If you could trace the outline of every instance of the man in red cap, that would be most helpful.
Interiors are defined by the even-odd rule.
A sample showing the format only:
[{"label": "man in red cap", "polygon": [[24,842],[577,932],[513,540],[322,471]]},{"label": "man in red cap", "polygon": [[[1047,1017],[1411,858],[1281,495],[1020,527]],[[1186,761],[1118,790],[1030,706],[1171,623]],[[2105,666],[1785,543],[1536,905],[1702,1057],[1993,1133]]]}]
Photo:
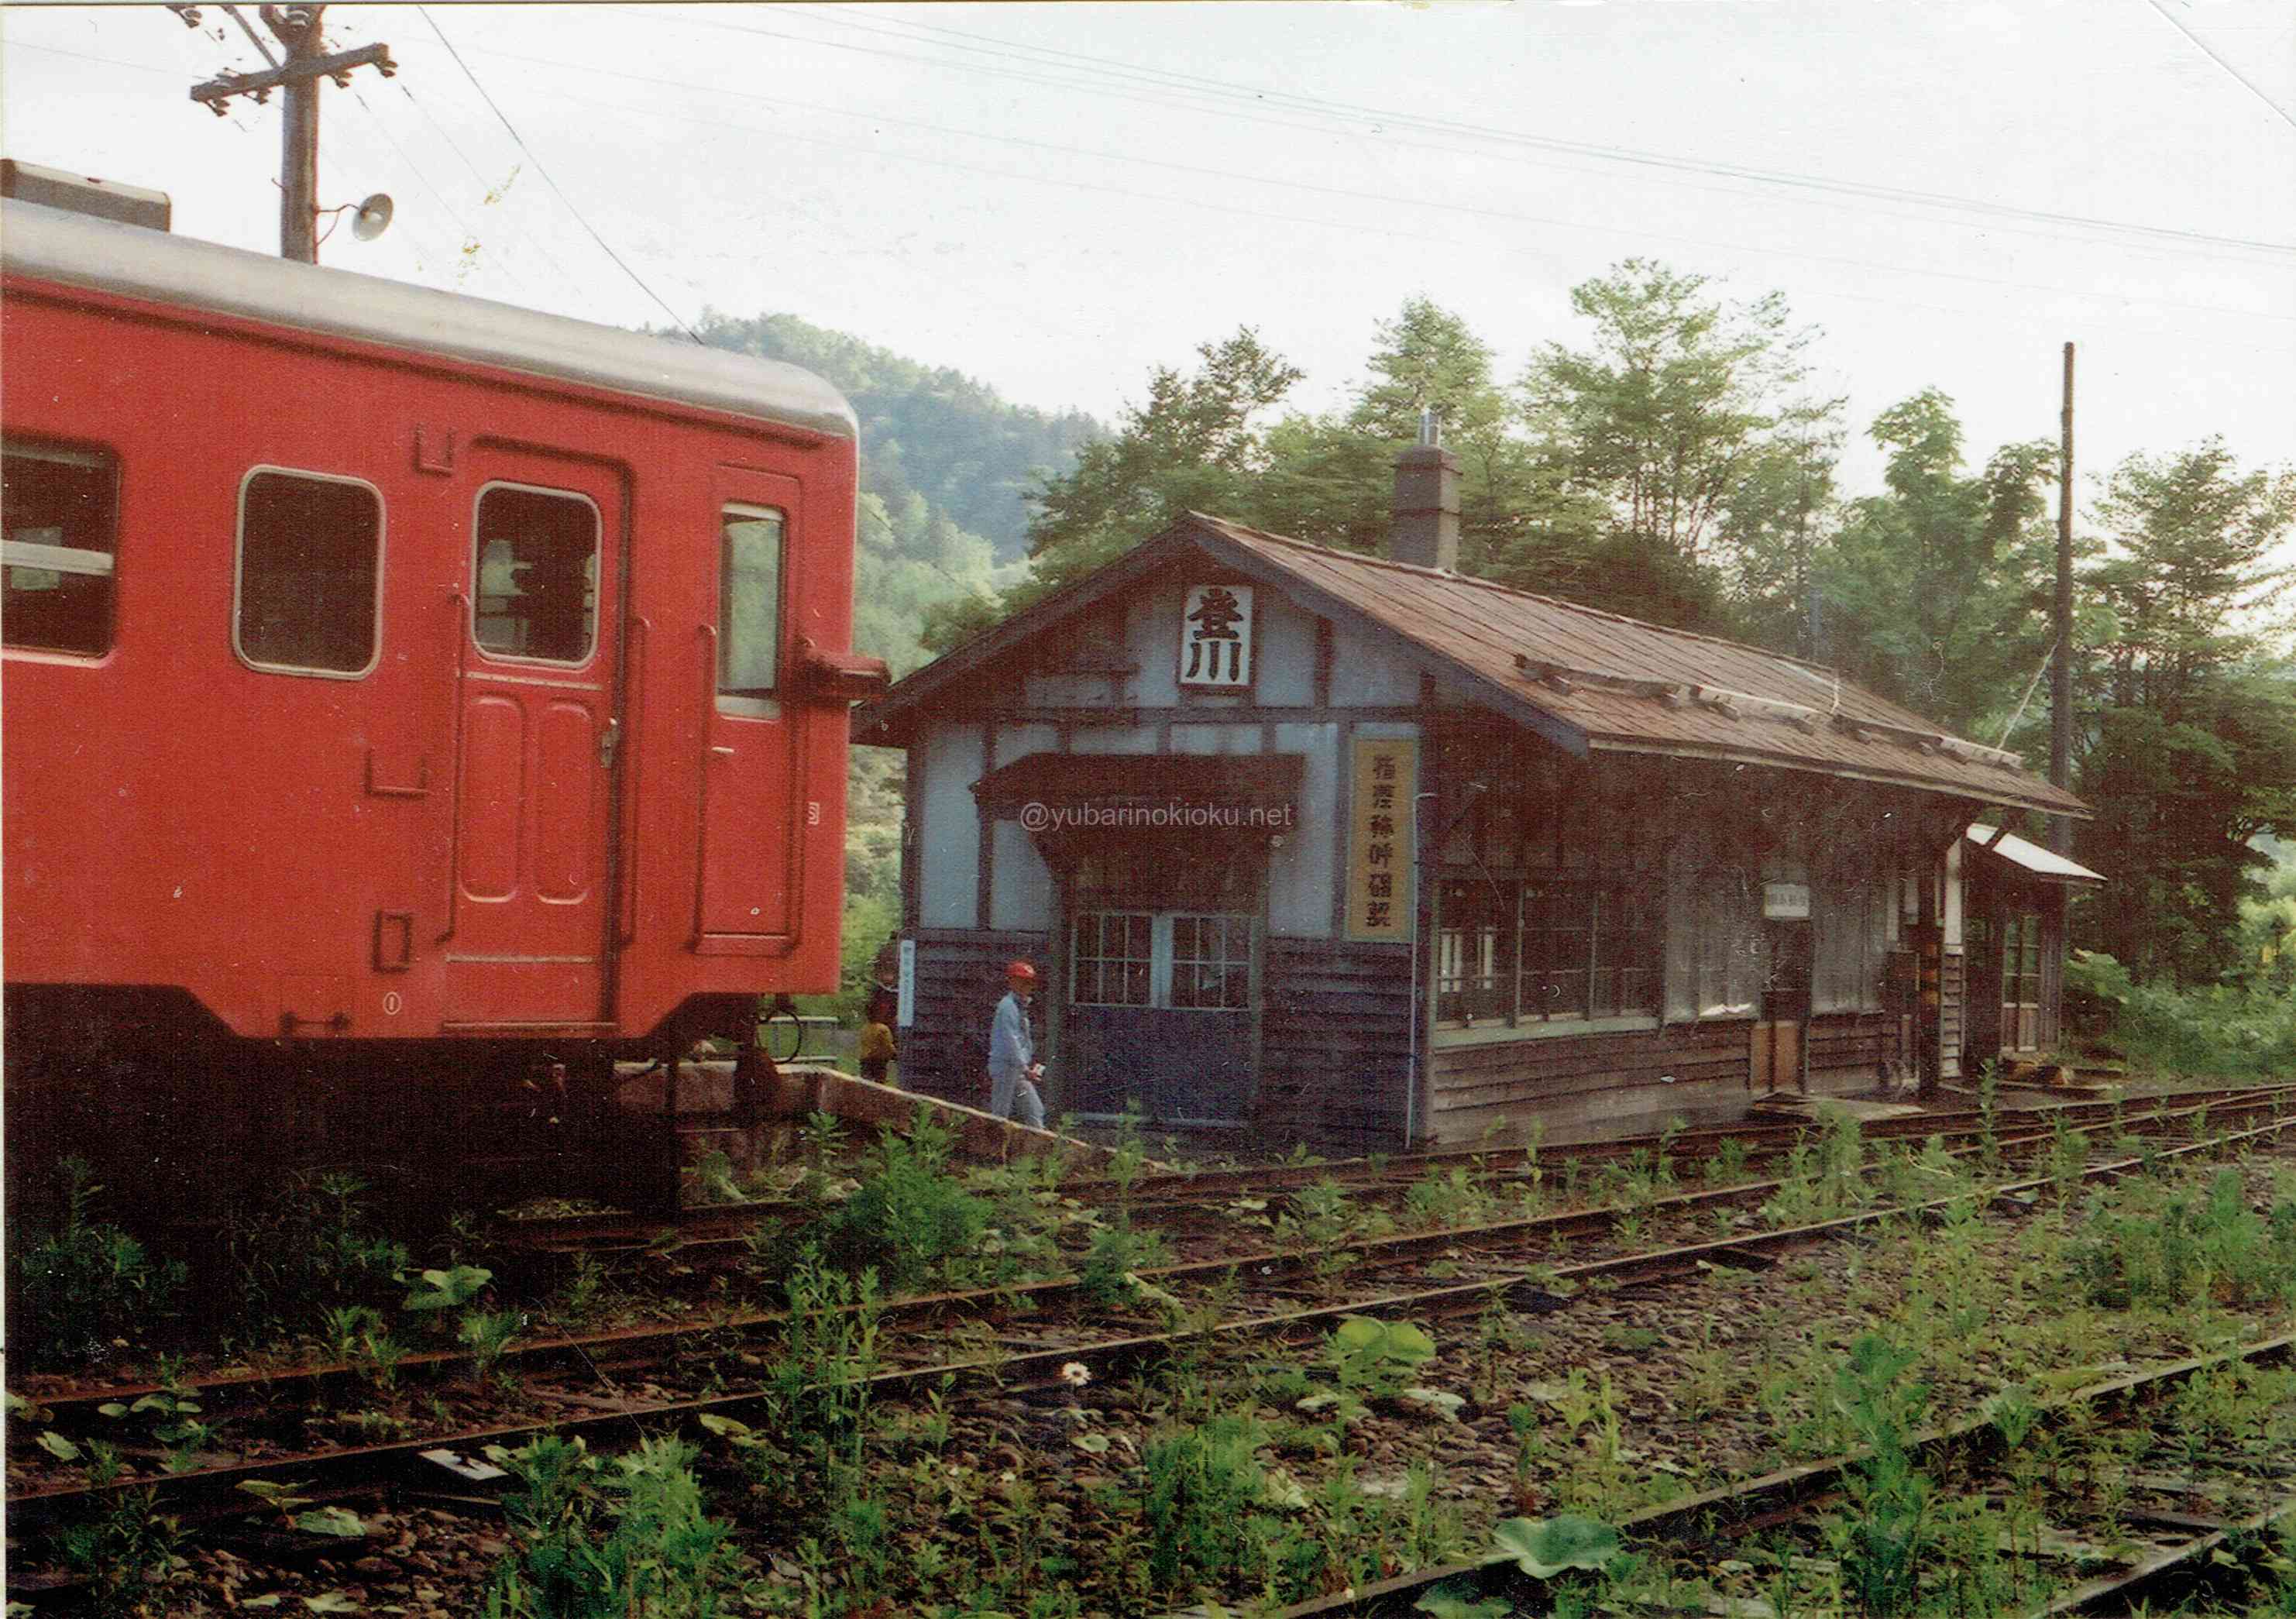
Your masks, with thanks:
[{"label": "man in red cap", "polygon": [[1007,971],[1008,991],[996,1008],[988,1046],[988,1064],[991,1114],[1040,1130],[1046,1125],[1043,1106],[1036,1082],[1042,1075],[1042,1065],[1034,1060],[1028,1010],[1037,983],[1037,973],[1029,962],[1021,958],[1011,963]]}]

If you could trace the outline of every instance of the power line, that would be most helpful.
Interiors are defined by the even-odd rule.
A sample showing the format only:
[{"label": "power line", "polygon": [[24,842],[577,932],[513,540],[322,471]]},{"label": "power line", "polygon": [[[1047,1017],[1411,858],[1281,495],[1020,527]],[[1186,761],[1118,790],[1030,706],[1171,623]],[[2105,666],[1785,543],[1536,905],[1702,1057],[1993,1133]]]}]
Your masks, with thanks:
[{"label": "power line", "polygon": [[2152,8],[2174,26],[2222,70],[2246,88],[2284,121],[2296,127],[2296,115],[2282,105],[2170,10],[2164,0],[2150,0]]},{"label": "power line", "polygon": [[[1052,53],[1090,66],[1071,70],[1063,62],[1041,62],[1003,50],[958,45],[1052,71],[1091,71],[1137,87],[1168,89],[1203,102],[1236,101],[1376,127],[1381,138],[1393,141],[1390,128],[1410,128],[1512,146],[1693,175],[1709,175],[1770,186],[1796,188],[1856,200],[1892,201],[2164,240],[2237,250],[2296,254],[2296,243],[2225,236],[2183,229],[2038,210],[1864,182],[1842,181],[1500,129],[1492,127],[1346,103],[1186,75],[1172,75],[1070,52]],[[1072,89],[1095,87],[1005,69],[951,63],[947,60],[710,18],[679,16],[670,19],[692,26],[785,39],[823,47]],[[818,20],[922,45],[936,43],[890,31],[891,25],[837,13]],[[1221,107],[1221,115],[1294,128],[1308,126]],[[904,22],[899,25],[962,37],[963,30]]]},{"label": "power line", "polygon": [[[1516,224],[1528,224],[1642,240],[1671,241],[1734,251],[2056,294],[2136,302],[2231,318],[2296,323],[2296,317],[2136,294],[2117,293],[1771,246],[1759,246],[1640,227],[1605,226],[1512,210],[1385,194],[1291,180],[1264,179],[1160,160],[1124,158],[1126,161],[1190,174],[1258,184],[1354,201],[1406,205]],[[1455,241],[1393,228],[1297,216],[1269,215],[1265,210],[1219,203],[1197,196],[1176,196],[1098,183],[1077,181],[895,151],[882,154],[903,161],[1049,186],[1153,201],[1246,217],[1422,241]],[[846,141],[775,130],[663,108],[638,108],[559,88],[535,94],[635,113],[662,116],[797,143],[850,149]],[[1103,160],[1118,156],[1005,136],[980,138]],[[849,114],[942,134],[964,132],[877,114]],[[770,104],[804,105],[742,92],[718,91],[729,98]],[[575,68],[573,64],[504,52],[485,52],[541,65]],[[701,88],[669,80],[653,80],[676,88]]]},{"label": "power line", "polygon": [[416,9],[518,146],[534,164],[537,171],[602,251],[651,298],[693,341],[701,346],[702,341],[676,312],[616,252],[564,193],[442,31],[426,6],[417,4]]}]

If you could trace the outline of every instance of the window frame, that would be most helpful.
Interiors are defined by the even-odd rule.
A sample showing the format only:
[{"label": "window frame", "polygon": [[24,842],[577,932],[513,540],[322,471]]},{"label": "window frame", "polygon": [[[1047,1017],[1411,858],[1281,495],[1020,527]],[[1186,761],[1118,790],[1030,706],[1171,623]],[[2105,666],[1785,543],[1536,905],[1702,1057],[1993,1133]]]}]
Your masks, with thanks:
[{"label": "window frame", "polygon": [[[70,659],[90,663],[104,661],[118,648],[119,629],[119,566],[121,505],[124,481],[122,458],[115,448],[101,442],[0,432],[0,459],[12,454],[67,465],[81,465],[109,473],[107,520],[111,551],[97,553],[82,547],[48,547],[37,542],[0,540],[0,596],[4,596],[4,569],[21,566],[45,571],[100,578],[107,581],[102,647],[94,651],[0,640],[7,653]],[[9,561],[5,550],[8,546],[60,553],[53,557]],[[79,556],[102,556],[105,563],[101,569],[77,565]]]},{"label": "window frame", "polygon": [[[718,503],[716,587],[717,601],[718,668],[713,674],[713,700],[717,713],[732,718],[779,719],[788,653],[789,601],[793,514],[791,509],[748,500],[721,499]],[[774,634],[773,686],[763,691],[745,687],[728,690],[722,684],[729,641],[726,620],[726,525],[729,517],[771,517],[778,520]]]},{"label": "window frame", "polygon": [[[469,563],[470,607],[465,627],[470,645],[487,662],[573,672],[586,670],[596,662],[607,637],[602,633],[606,577],[603,511],[597,500],[585,491],[505,479],[493,479],[482,483],[475,492],[471,509]],[[479,635],[484,537],[480,522],[485,497],[499,489],[578,501],[590,510],[594,536],[587,649],[580,659],[569,660],[504,652],[489,647]]]},{"label": "window frame", "polygon": [[[1519,1034],[1655,1027],[1664,1011],[1665,898],[1661,875],[1636,864],[1594,862],[1504,875],[1472,867],[1449,869],[1439,875],[1431,982],[1434,1031],[1456,1038],[1504,1031]],[[1584,906],[1570,912],[1576,926],[1530,925],[1534,889],[1569,893]],[[1445,887],[1467,884],[1496,901],[1463,925],[1449,925],[1442,913]],[[1573,974],[1581,985],[1578,1006],[1558,1012],[1535,1005],[1537,982]],[[1534,933],[1541,939],[1567,935],[1584,941],[1574,965],[1557,965],[1545,949],[1533,953],[1526,942]],[[1446,999],[1462,994],[1504,999],[1505,1011],[1446,1010]],[[1606,946],[1622,937],[1642,941],[1636,965],[1603,961]],[[1638,975],[1650,1004],[1625,1009],[1615,1005],[1629,974]],[[1611,1010],[1598,1010],[1596,986],[1606,978],[1611,982]],[[1641,884],[1646,891],[1622,908],[1613,902]]]},{"label": "window frame", "polygon": [[[237,495],[234,535],[231,638],[234,657],[251,671],[297,678],[358,681],[370,677],[381,663],[388,561],[388,506],[381,487],[370,480],[352,474],[332,473],[266,463],[250,466],[242,476]],[[255,479],[267,475],[364,489],[373,498],[375,511],[373,604],[369,660],[357,670],[340,670],[258,661],[246,650],[242,635],[245,585],[245,550],[249,494]]]}]

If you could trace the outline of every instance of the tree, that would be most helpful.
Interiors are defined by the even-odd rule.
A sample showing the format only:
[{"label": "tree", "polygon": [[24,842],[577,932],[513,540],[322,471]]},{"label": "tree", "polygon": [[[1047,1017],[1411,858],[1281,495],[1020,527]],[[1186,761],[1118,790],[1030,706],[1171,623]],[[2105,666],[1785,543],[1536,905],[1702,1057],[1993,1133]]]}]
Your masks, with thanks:
[{"label": "tree", "polygon": [[2296,834],[2296,672],[2266,655],[2281,624],[2269,612],[2287,577],[2269,555],[2296,522],[2296,473],[2239,471],[2219,440],[2168,457],[2133,455],[2112,473],[2096,510],[2112,532],[2112,549],[2084,580],[2109,611],[2109,622],[2087,664],[2085,686],[2093,713],[2079,786],[2099,814],[2079,837],[2083,858],[2115,880],[2112,904],[2086,908],[2085,926],[2097,944],[2143,977],[2165,977],[2182,986],[2213,981],[2238,962],[2242,900],[2258,895],[2255,874],[2270,862],[2253,844],[2260,834]]},{"label": "tree", "polygon": [[1820,650],[1854,678],[1960,733],[2005,722],[2054,640],[2048,616],[2054,578],[2054,530],[2043,520],[2056,451],[2044,441],[2005,446],[1973,477],[1963,470],[1963,431],[1949,397],[1931,388],[1882,412],[1869,431],[1886,452],[1885,494],[1852,502],[1832,544],[1813,558],[1823,620]]},{"label": "tree", "polygon": [[1841,402],[1808,398],[1806,351],[1816,333],[1793,325],[1779,293],[1734,306],[1712,298],[1707,279],[1636,258],[1572,290],[1572,308],[1594,325],[1593,343],[1583,349],[1549,342],[1530,365],[1520,386],[1525,422],[1571,489],[1593,495],[1608,507],[1610,528],[1701,565],[1734,545],[1733,516],[1766,476],[1775,494],[1775,456],[1789,454],[1806,471],[1830,432]]},{"label": "tree", "polygon": [[1083,447],[1071,471],[1040,484],[1029,537],[1035,577],[1011,608],[1095,569],[1191,508],[1238,513],[1250,504],[1253,481],[1267,466],[1259,415],[1281,399],[1304,374],[1264,345],[1250,328],[1242,328],[1225,341],[1199,346],[1200,366],[1189,374],[1161,366],[1152,374],[1146,402],[1129,408],[1116,436]]}]

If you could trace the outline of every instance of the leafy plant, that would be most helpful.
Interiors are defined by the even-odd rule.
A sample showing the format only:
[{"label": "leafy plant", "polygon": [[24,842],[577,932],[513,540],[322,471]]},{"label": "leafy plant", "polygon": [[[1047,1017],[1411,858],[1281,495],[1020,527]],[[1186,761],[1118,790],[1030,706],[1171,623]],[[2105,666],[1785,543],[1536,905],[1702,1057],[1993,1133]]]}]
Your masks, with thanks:
[{"label": "leafy plant", "polygon": [[63,1566],[86,1582],[95,1611],[103,1616],[149,1614],[188,1566],[181,1552],[184,1536],[179,1520],[157,1513],[155,1493],[145,1490],[124,1493],[95,1520],[62,1528],[56,1533],[56,1552]]},{"label": "leafy plant", "polygon": [[1914,1467],[1906,1440],[1927,1403],[1928,1389],[1903,1380],[1916,1358],[1873,1333],[1860,1335],[1834,1375],[1833,1402],[1870,1452],[1844,1476],[1849,1509],[1825,1521],[1826,1540],[1839,1559],[1845,1587],[1865,1611],[1883,1615],[1910,1609],[1917,1599],[1921,1568],[1929,1547],[1930,1482]]},{"label": "leafy plant", "polygon": [[943,1262],[973,1252],[987,1229],[991,1211],[986,1201],[968,1191],[947,1168],[954,1139],[949,1130],[935,1121],[929,1107],[921,1104],[906,1138],[888,1129],[867,1155],[858,1189],[826,1212],[816,1234],[824,1253],[850,1270],[873,1270],[888,1284],[905,1292],[921,1286]]},{"label": "leafy plant", "polygon": [[25,1357],[37,1364],[94,1360],[107,1354],[115,1340],[140,1336],[171,1316],[188,1274],[180,1261],[154,1261],[140,1243],[121,1228],[93,1219],[101,1186],[93,1183],[91,1167],[82,1159],[67,1156],[58,1166],[65,1184],[64,1218],[56,1231],[36,1234],[12,1232],[8,1245],[16,1278],[9,1302],[12,1325],[21,1328]]},{"label": "leafy plant", "polygon": [[1392,1396],[1401,1392],[1407,1377],[1439,1352],[1434,1339],[1422,1327],[1407,1322],[1391,1322],[1366,1317],[1348,1316],[1333,1330],[1325,1348],[1325,1359],[1343,1389],[1365,1396]]},{"label": "leafy plant", "polygon": [[405,1245],[373,1229],[363,1200],[367,1183],[347,1172],[298,1173],[283,1181],[268,1197],[237,1217],[225,1241],[238,1294],[235,1332],[249,1335],[307,1332],[316,1313],[354,1304],[380,1305],[411,1262]]},{"label": "leafy plant", "polygon": [[479,1295],[492,1280],[491,1270],[470,1265],[457,1265],[447,1270],[423,1270],[401,1304],[401,1309],[411,1311],[437,1311],[458,1309]]},{"label": "leafy plant", "polygon": [[1618,1530],[1605,1522],[1573,1515],[1562,1515],[1546,1519],[1509,1518],[1493,1526],[1493,1561],[1511,1560],[1524,1573],[1538,1580],[1548,1580],[1568,1569],[1602,1570],[1618,1557],[1622,1548]]},{"label": "leafy plant", "polygon": [[517,1451],[491,1448],[488,1458],[510,1472],[513,1483],[504,1503],[512,1544],[488,1576],[486,1619],[697,1619],[723,1613],[741,1586],[738,1555],[726,1524],[705,1516],[692,1446],[673,1438],[645,1439],[634,1452],[609,1459],[591,1455],[581,1440],[546,1435]]}]

